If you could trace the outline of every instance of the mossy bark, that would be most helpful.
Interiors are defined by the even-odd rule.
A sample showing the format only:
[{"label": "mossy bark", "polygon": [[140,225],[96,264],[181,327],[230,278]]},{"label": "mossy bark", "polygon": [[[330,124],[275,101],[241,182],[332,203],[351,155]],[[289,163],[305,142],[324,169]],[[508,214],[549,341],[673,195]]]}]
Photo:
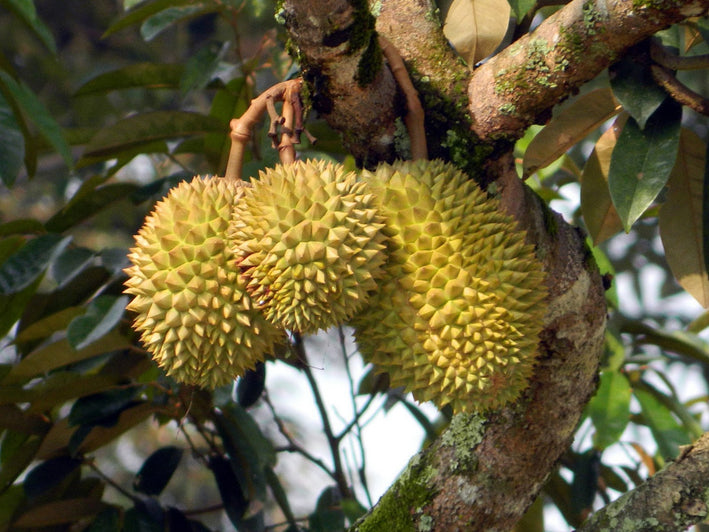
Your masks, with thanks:
[{"label": "mossy bark", "polygon": [[[485,417],[459,415],[442,437],[413,459],[408,468],[373,509],[352,530],[510,530],[532,502],[571,441],[581,415],[596,386],[598,365],[603,349],[606,315],[603,283],[586,246],[584,235],[552,211],[517,178],[512,150],[514,141],[529,125],[548,116],[552,107],[602,70],[629,47],[671,23],[708,11],[709,0],[643,3],[638,0],[573,0],[531,35],[524,37],[472,73],[454,57],[444,40],[432,0],[383,0],[371,3],[377,30],[399,49],[422,96],[431,155],[452,160],[496,196],[524,228],[548,274],[549,307],[540,344],[540,357],[530,386],[519,402]],[[351,33],[358,31],[352,26],[361,2],[314,0],[307,2],[285,0],[283,9],[290,37],[296,45],[313,93],[328,103],[319,110],[334,127],[342,131],[348,147],[364,165],[397,156],[392,134],[391,150],[381,149],[389,131],[394,131],[401,107],[386,67],[364,88],[355,79],[362,54],[348,54],[346,44],[330,47],[327,36],[344,28]],[[593,61],[579,51],[591,49]]]}]

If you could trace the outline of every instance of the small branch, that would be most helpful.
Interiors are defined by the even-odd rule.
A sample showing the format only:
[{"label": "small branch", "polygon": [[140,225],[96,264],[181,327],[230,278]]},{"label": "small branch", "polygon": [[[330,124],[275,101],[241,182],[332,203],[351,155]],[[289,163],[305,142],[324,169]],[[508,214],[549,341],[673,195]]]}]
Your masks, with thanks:
[{"label": "small branch", "polygon": [[704,521],[709,514],[705,496],[706,480],[709,475],[709,434],[705,434],[693,444],[682,448],[680,456],[665,468],[651,477],[644,483],[594,514],[579,528],[577,532],[591,532],[609,527],[614,528],[613,523],[643,523],[642,531],[667,531],[684,530],[694,524]]},{"label": "small branch", "polygon": [[681,104],[686,106],[703,115],[709,116],[709,100],[689,88],[677,79],[671,70],[662,66],[652,65],[651,70],[654,79],[674,100]]},{"label": "small branch", "polygon": [[690,56],[678,56],[657,42],[653,40],[650,49],[650,55],[653,61],[670,70],[696,70],[709,68],[709,54]]},{"label": "small branch", "polygon": [[381,49],[389,64],[390,69],[399,87],[406,97],[407,113],[404,119],[410,137],[412,160],[427,159],[428,155],[424,124],[424,111],[419,98],[400,54],[391,42],[383,36],[379,36],[378,41]]},{"label": "small branch", "polygon": [[103,473],[96,465],[93,459],[89,459],[84,462],[101,478],[101,479],[116,490],[134,503],[137,503],[141,501],[140,497],[138,497],[126,490],[112,479]]},{"label": "small branch", "polygon": [[268,110],[272,120],[272,126],[278,121],[273,119],[272,111],[276,109],[273,105],[275,101],[283,101],[286,108],[285,102],[290,102],[289,107],[293,108],[293,100],[299,93],[302,83],[300,78],[279,83],[271,87],[252,101],[249,107],[241,117],[232,119],[230,123],[232,144],[225,173],[225,179],[241,179],[244,155],[247,143],[250,139],[254,128],[260,121],[265,111]]}]

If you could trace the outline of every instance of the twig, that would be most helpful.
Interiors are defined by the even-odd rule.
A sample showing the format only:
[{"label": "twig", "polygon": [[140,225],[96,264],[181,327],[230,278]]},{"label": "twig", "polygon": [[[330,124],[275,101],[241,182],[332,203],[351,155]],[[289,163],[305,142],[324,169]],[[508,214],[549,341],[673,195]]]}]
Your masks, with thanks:
[{"label": "twig", "polygon": [[678,56],[657,42],[653,41],[650,47],[650,56],[653,61],[666,68],[672,70],[694,70],[709,68],[709,54],[690,56]]},{"label": "twig", "polygon": [[424,112],[416,90],[409,76],[402,58],[397,49],[385,37],[379,36],[379,45],[388,63],[391,71],[399,87],[404,94],[406,99],[407,113],[404,119],[410,137],[412,160],[427,159],[428,155],[425,133],[424,120]]},{"label": "twig", "polygon": [[352,495],[343,470],[339,449],[339,441],[334,435],[329,418],[326,407],[311,369],[307,362],[307,356],[304,347],[302,336],[298,333],[293,332],[293,338],[292,347],[295,351],[296,359],[301,362],[301,368],[304,372],[309,383],[318,409],[323,423],[323,427],[330,449],[332,457],[334,469],[334,477],[343,499]]},{"label": "twig", "polygon": [[277,101],[291,101],[298,96],[302,82],[300,78],[279,83],[271,87],[256,98],[252,100],[250,106],[242,116],[231,120],[230,124],[231,130],[230,135],[232,142],[225,174],[225,179],[241,179],[243,160],[246,144],[251,137],[254,128],[270,105]]},{"label": "twig", "polygon": [[141,501],[140,497],[134,495],[115,482],[115,481],[103,473],[96,465],[93,458],[85,460],[86,465],[87,465],[105,482],[134,503],[137,503]]},{"label": "twig", "polygon": [[709,116],[709,100],[689,88],[677,79],[670,70],[664,67],[656,65],[651,65],[651,71],[654,79],[674,100],[681,104],[686,106],[703,115]]}]

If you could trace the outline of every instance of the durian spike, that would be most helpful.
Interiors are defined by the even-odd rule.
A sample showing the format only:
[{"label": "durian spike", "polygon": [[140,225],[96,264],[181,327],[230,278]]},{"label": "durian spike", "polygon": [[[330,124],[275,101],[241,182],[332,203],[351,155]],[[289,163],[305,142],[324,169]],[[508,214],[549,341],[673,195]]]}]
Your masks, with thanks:
[{"label": "durian spike", "polygon": [[412,160],[428,159],[428,156],[424,124],[424,112],[417,92],[409,76],[401,56],[395,46],[384,37],[380,35],[378,41],[381,49],[388,63],[393,76],[399,87],[404,94],[406,99],[407,113],[404,119],[410,139]]},{"label": "durian spike", "polygon": [[[279,83],[269,88],[251,102],[250,106],[242,116],[231,120],[230,124],[231,130],[230,136],[232,142],[224,178],[228,179],[241,180],[243,161],[246,144],[250,139],[254,128],[261,119],[264,113],[271,104],[276,101],[290,102],[287,107],[294,108],[293,101],[297,99],[298,105],[294,107],[299,110],[299,95],[303,80],[299,78]],[[289,133],[284,131],[284,136],[288,137],[291,147],[285,149],[290,151],[299,132],[293,133],[293,126],[291,121]],[[302,123],[302,118],[296,117],[296,127]]]}]

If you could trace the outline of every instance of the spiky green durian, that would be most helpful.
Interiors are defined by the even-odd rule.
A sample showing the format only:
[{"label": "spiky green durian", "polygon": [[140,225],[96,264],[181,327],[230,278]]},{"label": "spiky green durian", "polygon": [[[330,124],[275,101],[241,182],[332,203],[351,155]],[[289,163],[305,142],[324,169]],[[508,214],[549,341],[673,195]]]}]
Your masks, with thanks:
[{"label": "spiky green durian", "polygon": [[386,259],[382,219],[377,210],[373,196],[353,172],[346,172],[341,165],[312,160],[289,165],[279,165],[262,173],[236,207],[230,233],[235,243],[234,250],[244,274],[249,292],[270,321],[293,331],[311,333],[344,322],[363,306],[369,291],[376,289],[376,280],[383,275],[382,265]]},{"label": "spiky green durian", "polygon": [[358,345],[365,359],[389,375],[392,386],[404,386],[419,401],[432,401],[440,407],[450,403],[454,411],[483,411],[499,407],[516,399],[527,384],[533,368],[545,309],[544,273],[532,247],[524,242],[525,232],[519,229],[513,219],[501,211],[498,200],[488,197],[466,176],[452,165],[437,160],[380,165],[375,172],[364,171],[362,177],[376,196],[387,223],[385,230],[389,241],[387,274],[367,307],[352,320]]},{"label": "spiky green durian", "polygon": [[245,182],[196,176],[193,180],[182,182],[157,204],[135,237],[135,245],[128,256],[133,265],[125,270],[128,276],[125,292],[135,296],[127,308],[137,313],[134,323],[143,343],[167,374],[184,383],[213,388],[230,382],[261,361],[283,337],[284,332],[266,320],[255,308],[239,277],[240,273],[226,235],[234,205],[240,202],[246,187]]}]

